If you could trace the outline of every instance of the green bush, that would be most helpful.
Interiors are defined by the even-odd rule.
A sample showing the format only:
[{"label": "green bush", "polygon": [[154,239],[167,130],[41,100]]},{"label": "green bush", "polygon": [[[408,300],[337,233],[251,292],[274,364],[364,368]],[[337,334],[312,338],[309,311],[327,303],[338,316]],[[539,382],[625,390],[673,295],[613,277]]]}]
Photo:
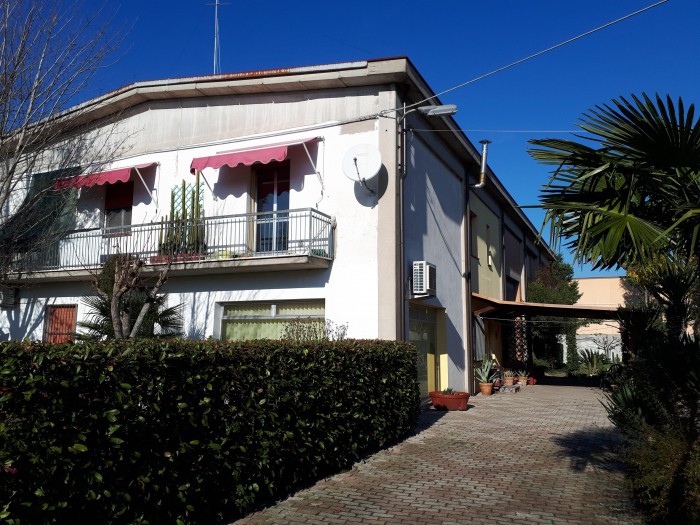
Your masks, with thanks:
[{"label": "green bush", "polygon": [[686,341],[667,341],[663,346],[637,347],[637,356],[625,367],[618,389],[608,394],[605,405],[610,419],[626,436],[628,445],[624,458],[627,466],[628,481],[638,502],[644,510],[651,523],[700,523],[700,382],[697,377],[700,366],[700,348],[697,342]]},{"label": "green bush", "polygon": [[248,511],[259,502],[284,493],[304,483],[343,469],[368,452],[405,437],[415,424],[419,409],[415,350],[409,345],[395,342],[346,340],[309,342],[260,341],[241,343],[170,341],[109,342],[59,346],[37,343],[8,343],[0,346],[0,387],[10,388],[0,398],[0,492],[6,501],[0,504],[0,517],[12,523],[170,523],[207,523]]},{"label": "green bush", "polygon": [[648,522],[656,524],[677,523],[700,523],[700,450],[696,444],[692,451],[677,427],[670,426],[659,430],[649,427],[644,439],[635,440],[624,456],[627,467],[627,479],[637,501],[645,513]]}]

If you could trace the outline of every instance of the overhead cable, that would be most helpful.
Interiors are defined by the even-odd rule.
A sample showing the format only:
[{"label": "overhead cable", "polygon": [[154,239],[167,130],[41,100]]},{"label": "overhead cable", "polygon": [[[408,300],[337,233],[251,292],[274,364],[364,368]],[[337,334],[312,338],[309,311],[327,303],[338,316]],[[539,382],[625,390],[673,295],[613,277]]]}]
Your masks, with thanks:
[{"label": "overhead cable", "polygon": [[503,71],[542,55],[614,25],[654,8],[671,0],[662,0],[653,4],[612,21],[550,47],[516,61],[453,87],[433,95],[410,105],[405,106],[383,111],[382,113],[393,112],[410,109],[445,94],[456,90]]}]

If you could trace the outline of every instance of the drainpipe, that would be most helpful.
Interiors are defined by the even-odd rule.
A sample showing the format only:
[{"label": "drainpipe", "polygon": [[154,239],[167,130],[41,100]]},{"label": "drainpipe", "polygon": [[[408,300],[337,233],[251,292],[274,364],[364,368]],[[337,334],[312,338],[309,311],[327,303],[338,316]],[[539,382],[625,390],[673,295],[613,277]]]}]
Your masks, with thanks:
[{"label": "drainpipe", "polygon": [[[404,281],[405,277],[405,243],[404,220],[404,180],[407,174],[406,159],[406,149],[405,118],[399,124],[398,134],[400,151],[399,154],[399,161],[400,167],[397,171],[398,183],[398,217],[399,223],[398,228],[399,232],[398,277],[398,286],[397,293],[398,299],[397,318],[397,340],[402,341],[406,340],[405,333],[405,318],[406,306],[405,285]],[[404,100],[403,107],[404,116],[407,108]]]},{"label": "drainpipe", "polygon": [[471,261],[471,237],[472,233],[471,229],[470,210],[470,186],[468,183],[469,172],[465,169],[462,180],[462,207],[463,211],[462,226],[462,237],[463,241],[461,270],[462,274],[462,295],[464,299],[463,330],[465,341],[464,350],[465,376],[465,391],[472,393],[474,392],[473,385],[472,348],[473,344],[472,329],[471,275],[470,265]]}]

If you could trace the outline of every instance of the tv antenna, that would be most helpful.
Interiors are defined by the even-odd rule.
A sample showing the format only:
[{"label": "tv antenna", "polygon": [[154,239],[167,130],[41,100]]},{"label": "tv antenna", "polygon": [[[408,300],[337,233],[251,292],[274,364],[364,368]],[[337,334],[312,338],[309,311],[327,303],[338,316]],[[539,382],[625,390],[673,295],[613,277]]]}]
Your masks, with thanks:
[{"label": "tv antenna", "polygon": [[219,27],[219,6],[231,5],[229,4],[220,2],[220,0],[215,0],[215,3],[207,5],[216,7],[215,8],[214,40],[214,69],[213,74],[221,74],[221,64],[220,66],[221,58],[220,48]]}]

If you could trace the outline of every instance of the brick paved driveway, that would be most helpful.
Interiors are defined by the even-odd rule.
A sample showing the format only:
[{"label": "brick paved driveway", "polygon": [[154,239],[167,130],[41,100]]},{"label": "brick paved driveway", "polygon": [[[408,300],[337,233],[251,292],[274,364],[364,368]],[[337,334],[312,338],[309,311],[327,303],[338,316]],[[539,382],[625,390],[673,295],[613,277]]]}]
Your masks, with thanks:
[{"label": "brick paved driveway", "polygon": [[272,524],[509,524],[516,523],[561,524],[640,523],[631,510],[619,465],[611,461],[612,452],[619,444],[619,437],[611,426],[599,401],[601,392],[593,388],[537,385],[525,387],[520,393],[471,398],[468,412],[424,413],[418,433],[401,444],[372,456],[349,471],[320,482],[271,507],[238,521],[237,525]]}]

